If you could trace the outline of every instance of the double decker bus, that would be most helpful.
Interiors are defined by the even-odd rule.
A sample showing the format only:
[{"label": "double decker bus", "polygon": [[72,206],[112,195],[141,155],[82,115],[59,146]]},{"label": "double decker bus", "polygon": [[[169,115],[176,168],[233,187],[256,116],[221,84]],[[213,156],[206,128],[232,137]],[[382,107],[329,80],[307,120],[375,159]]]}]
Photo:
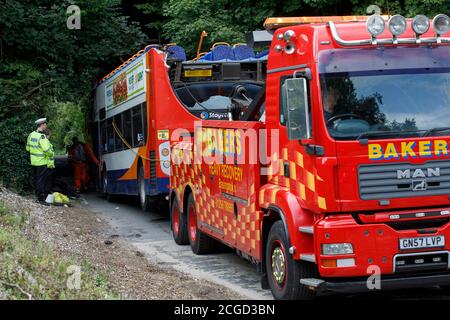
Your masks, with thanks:
[{"label": "double decker bus", "polygon": [[176,45],[159,46],[150,44],[101,80],[95,91],[95,97],[93,121],[93,144],[101,163],[98,186],[109,201],[115,195],[124,195],[139,196],[141,207],[147,211],[152,200],[164,200],[169,193],[170,163],[170,133],[179,128],[184,128],[188,135],[192,133],[193,119],[229,121],[233,103],[236,98],[252,101],[261,90],[266,68],[267,52],[254,53],[253,49],[243,44],[233,46],[221,43],[212,47],[212,51],[188,62],[184,48]]},{"label": "double decker bus", "polygon": [[153,47],[149,46],[135,55],[101,80],[95,91],[94,115],[93,124],[94,148],[101,162],[99,177],[99,186],[107,199],[111,200],[114,195],[130,195],[139,196],[141,206],[143,210],[147,210],[153,197],[160,196],[168,193],[168,189],[170,170],[169,134],[163,130],[157,130],[150,120],[152,106],[149,97],[151,97],[151,83],[148,76],[148,52]]}]

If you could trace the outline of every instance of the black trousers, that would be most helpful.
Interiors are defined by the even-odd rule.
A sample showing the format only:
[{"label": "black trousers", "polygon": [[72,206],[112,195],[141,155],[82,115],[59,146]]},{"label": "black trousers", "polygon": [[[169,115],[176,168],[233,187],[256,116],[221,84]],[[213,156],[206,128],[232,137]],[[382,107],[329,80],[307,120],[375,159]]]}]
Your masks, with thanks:
[{"label": "black trousers", "polygon": [[38,201],[45,201],[46,197],[51,191],[53,187],[52,182],[52,177],[53,169],[49,169],[46,165],[42,166],[33,166],[33,170],[35,190],[36,196]]}]

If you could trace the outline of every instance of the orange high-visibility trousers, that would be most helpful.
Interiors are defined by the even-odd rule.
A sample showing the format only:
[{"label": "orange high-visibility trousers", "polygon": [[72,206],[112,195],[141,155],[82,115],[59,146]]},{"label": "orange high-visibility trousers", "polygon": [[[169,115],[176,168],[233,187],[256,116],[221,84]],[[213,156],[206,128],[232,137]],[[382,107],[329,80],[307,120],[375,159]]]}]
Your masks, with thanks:
[{"label": "orange high-visibility trousers", "polygon": [[88,187],[89,179],[88,165],[85,163],[75,163],[74,165],[73,163],[74,173],[74,186],[76,190],[77,191],[81,191],[80,190],[83,185],[86,189]]}]

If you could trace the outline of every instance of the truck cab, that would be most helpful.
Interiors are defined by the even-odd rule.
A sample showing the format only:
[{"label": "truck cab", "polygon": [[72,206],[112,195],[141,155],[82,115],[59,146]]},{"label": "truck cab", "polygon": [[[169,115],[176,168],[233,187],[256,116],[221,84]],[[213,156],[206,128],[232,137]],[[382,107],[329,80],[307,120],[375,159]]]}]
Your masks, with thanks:
[{"label": "truck cab", "polygon": [[[366,21],[331,21],[298,25],[302,20],[269,19],[265,24],[276,28],[268,61],[266,127],[280,130],[280,168],[288,168],[268,177],[268,185],[261,187],[268,194],[260,204],[263,210],[281,212],[285,217],[284,227],[290,238],[288,252],[308,271],[299,281],[310,290],[344,292],[368,290],[367,278],[375,273],[379,275],[381,289],[420,285],[449,283],[449,246],[445,240],[449,238],[450,182],[447,177],[450,124],[449,110],[450,50],[448,39],[439,34],[439,16],[425,23],[434,24],[434,29],[418,34],[415,30],[418,19],[391,18],[389,22],[377,15]],[[273,268],[267,263],[271,291],[284,290],[283,283],[273,277]],[[274,190],[270,185],[289,189],[289,194],[270,202]],[[384,29],[375,35],[368,32],[374,25]],[[405,29],[398,35],[391,33],[396,27]],[[288,197],[296,197],[294,207]],[[287,257],[281,256],[276,261],[284,261]],[[266,254],[276,252],[277,246]]]}]

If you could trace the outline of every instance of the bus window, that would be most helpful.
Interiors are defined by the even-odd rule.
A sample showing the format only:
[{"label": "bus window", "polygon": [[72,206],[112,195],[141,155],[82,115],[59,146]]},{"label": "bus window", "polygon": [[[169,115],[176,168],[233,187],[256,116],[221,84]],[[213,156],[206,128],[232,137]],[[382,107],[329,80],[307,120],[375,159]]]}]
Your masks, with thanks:
[{"label": "bus window", "polygon": [[147,104],[144,102],[142,105],[142,109],[143,115],[142,120],[143,118],[143,128],[144,140],[144,144],[147,140],[147,108]]},{"label": "bus window", "polygon": [[[122,151],[123,149],[123,143],[116,131],[115,133],[115,151]],[[122,125],[122,115],[120,114],[115,116],[114,117],[114,122],[119,132],[123,132]]]},{"label": "bus window", "polygon": [[122,130],[123,136],[125,140],[129,145],[133,145],[132,136],[133,138],[132,130],[131,111],[132,110],[125,110],[127,111],[123,112],[123,126]]},{"label": "bus window", "polygon": [[106,153],[107,151],[107,133],[106,122],[107,121],[103,120],[100,125],[101,139],[100,144],[101,142],[101,149],[100,147],[101,153]]},{"label": "bus window", "polygon": [[110,119],[107,119],[107,153],[114,152],[115,143],[114,130],[112,126],[112,118],[108,118]]},{"label": "bus window", "polygon": [[143,135],[142,118],[141,105],[138,105],[132,109],[133,113],[133,119],[132,117],[133,125],[133,147],[137,147],[142,144],[143,144]]}]

